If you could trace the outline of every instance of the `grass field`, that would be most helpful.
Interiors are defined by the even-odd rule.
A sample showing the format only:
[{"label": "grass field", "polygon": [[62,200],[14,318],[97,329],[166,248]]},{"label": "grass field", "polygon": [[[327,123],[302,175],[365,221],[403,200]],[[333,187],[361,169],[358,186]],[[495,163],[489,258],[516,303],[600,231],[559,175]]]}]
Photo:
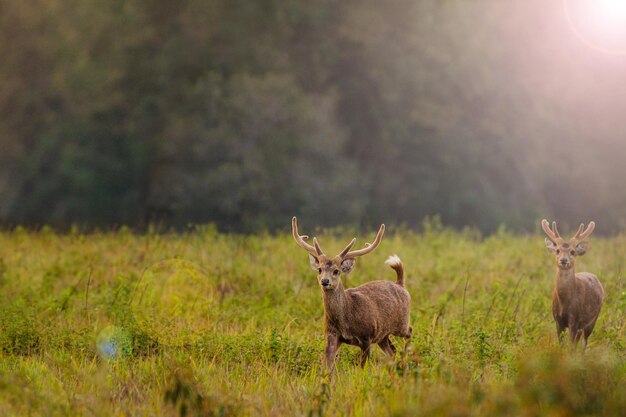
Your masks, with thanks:
[{"label": "grass field", "polygon": [[[489,238],[472,231],[456,232],[430,222],[419,235],[391,228],[375,252],[359,259],[354,271],[343,283],[352,287],[373,279],[396,279],[383,260],[396,252],[404,262],[412,300],[411,324],[415,332],[410,345],[390,361],[377,347],[365,369],[357,367],[358,348],[344,346],[340,349],[336,373],[332,379],[322,374],[323,312],[321,293],[306,255],[288,233],[245,237],[219,234],[207,226],[185,234],[133,234],[125,230],[93,234],[15,231],[0,233],[0,416],[232,416],[236,415],[309,416],[361,415],[372,416],[623,416],[626,409],[626,284],[622,270],[626,244],[626,235],[605,239],[592,236],[589,253],[576,261],[577,270],[597,273],[608,296],[585,355],[558,346],[550,310],[556,262],[544,247],[542,235],[518,236],[503,231]],[[343,229],[318,233],[322,246],[329,252],[341,249],[355,233]],[[374,235],[359,235],[357,246]]]}]

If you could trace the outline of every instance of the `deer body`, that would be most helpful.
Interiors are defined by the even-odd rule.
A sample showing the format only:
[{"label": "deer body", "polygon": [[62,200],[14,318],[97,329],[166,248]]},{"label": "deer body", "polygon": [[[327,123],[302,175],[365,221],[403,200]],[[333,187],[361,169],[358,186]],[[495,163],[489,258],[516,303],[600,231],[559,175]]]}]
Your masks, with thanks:
[{"label": "deer body", "polygon": [[410,296],[407,289],[395,282],[380,280],[367,283],[355,288],[344,290],[341,284],[335,290],[323,291],[327,343],[326,354],[326,363],[331,368],[337,351],[341,344],[346,344],[360,347],[362,351],[361,365],[365,365],[371,344],[378,344],[384,352],[390,355],[395,354],[395,349],[389,339],[390,335],[408,338],[412,335],[409,323]]},{"label": "deer body", "polygon": [[568,329],[571,342],[576,343],[582,337],[583,349],[586,348],[587,340],[593,330],[604,299],[604,290],[597,277],[593,274],[587,272],[575,273],[572,268],[568,270],[557,270],[555,288],[553,294],[553,316],[557,326],[557,333],[561,336],[564,331]]},{"label": "deer body", "polygon": [[410,295],[404,287],[404,271],[401,259],[394,255],[385,262],[396,271],[397,278],[396,282],[381,280],[369,282],[356,288],[344,289],[340,275],[350,273],[355,263],[355,257],[364,255],[374,250],[380,241],[384,232],[384,224],[380,229],[373,244],[356,251],[349,251],[355,241],[354,239],[340,254],[333,258],[326,257],[314,238],[315,248],[303,242],[307,237],[298,235],[296,217],[292,221],[293,235],[298,244],[309,252],[311,267],[317,271],[323,298],[324,308],[326,343],[324,359],[328,369],[333,370],[337,352],[342,343],[361,347],[361,366],[364,366],[369,356],[371,344],[378,344],[387,355],[395,354],[395,348],[389,339],[390,335],[411,338],[412,329],[409,325],[410,303]]},{"label": "deer body", "polygon": [[547,248],[556,255],[557,263],[556,281],[553,293],[553,315],[556,325],[557,334],[561,341],[563,332],[568,329],[570,340],[575,347],[582,337],[583,351],[586,347],[588,338],[593,330],[601,309],[604,298],[604,290],[599,280],[594,274],[587,272],[574,273],[574,257],[585,255],[589,244],[583,240],[593,232],[596,223],[591,222],[583,233],[584,225],[581,224],[576,234],[568,243],[561,238],[554,222],[551,230],[547,221],[543,219],[542,226],[548,236],[545,240]]}]

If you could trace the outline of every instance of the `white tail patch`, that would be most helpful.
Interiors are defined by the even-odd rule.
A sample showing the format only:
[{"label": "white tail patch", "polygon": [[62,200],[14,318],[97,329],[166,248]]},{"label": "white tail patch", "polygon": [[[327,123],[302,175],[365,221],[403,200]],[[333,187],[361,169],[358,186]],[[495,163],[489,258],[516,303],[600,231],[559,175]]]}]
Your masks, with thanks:
[{"label": "white tail patch", "polygon": [[401,265],[402,263],[401,259],[396,255],[395,254],[391,256],[384,262],[387,264],[392,267]]}]

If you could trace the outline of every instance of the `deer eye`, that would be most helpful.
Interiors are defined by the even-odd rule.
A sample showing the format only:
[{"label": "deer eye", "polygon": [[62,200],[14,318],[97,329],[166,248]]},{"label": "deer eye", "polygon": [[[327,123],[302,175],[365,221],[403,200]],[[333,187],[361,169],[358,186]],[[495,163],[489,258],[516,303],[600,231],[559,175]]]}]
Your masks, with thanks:
[{"label": "deer eye", "polygon": [[322,273],[322,269],[320,268],[318,268],[318,273],[322,274],[320,273]]},{"label": "deer eye", "polygon": [[575,255],[576,254],[575,250],[571,250],[570,253],[571,255]]},{"label": "deer eye", "polygon": [[339,274],[339,270],[337,269],[336,268],[333,272],[333,275],[338,275]]},{"label": "deer eye", "polygon": [[556,252],[556,254],[560,254],[560,249],[557,249]]}]

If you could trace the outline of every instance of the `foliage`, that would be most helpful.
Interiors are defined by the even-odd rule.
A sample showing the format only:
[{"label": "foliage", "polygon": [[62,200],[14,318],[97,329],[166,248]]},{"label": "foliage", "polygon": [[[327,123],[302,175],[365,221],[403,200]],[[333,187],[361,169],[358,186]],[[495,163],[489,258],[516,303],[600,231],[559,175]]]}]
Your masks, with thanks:
[{"label": "foliage", "polygon": [[67,227],[76,224],[98,227],[125,224],[140,228],[155,223],[178,227],[214,221],[221,230],[251,232],[281,228],[283,216],[296,214],[326,226],[372,227],[382,221],[417,227],[425,216],[439,215],[445,225],[477,227],[491,233],[502,224],[516,230],[535,230],[537,217],[555,217],[570,225],[595,217],[600,233],[625,227],[624,158],[622,109],[626,102],[621,84],[625,61],[603,59],[580,43],[566,24],[561,3],[481,1],[397,0],[390,3],[367,0],[301,2],[266,0],[105,1],[39,0],[24,2],[0,1],[0,57],[0,195],[0,224]]},{"label": "foliage", "polygon": [[[392,279],[394,274],[383,262],[389,254],[396,253],[404,260],[412,301],[411,322],[415,334],[408,347],[395,338],[399,352],[393,360],[374,348],[372,361],[363,369],[358,367],[358,349],[345,346],[339,352],[337,375],[330,379],[320,371],[323,348],[323,316],[320,292],[305,255],[288,234],[243,236],[220,234],[210,225],[181,234],[132,234],[126,228],[114,233],[56,234],[47,229],[34,233],[20,228],[0,234],[0,414],[8,416],[29,415],[65,416],[154,415],[174,416],[295,415],[374,415],[391,416],[436,415],[465,416],[622,415],[625,404],[622,389],[626,380],[624,293],[620,254],[626,250],[626,237],[622,235],[609,239],[593,238],[589,253],[577,261],[577,268],[598,273],[608,297],[585,355],[558,345],[550,312],[550,296],[554,278],[554,259],[546,253],[541,235],[522,236],[503,231],[487,238],[470,229],[458,233],[434,221],[423,225],[424,233],[417,234],[403,230],[389,231],[377,251],[361,259],[346,284],[351,287],[377,278]],[[144,311],[141,322],[133,309],[144,290],[142,285],[150,275],[153,301],[168,270],[151,268],[168,260],[181,265],[195,264],[194,274],[203,270],[204,285],[213,287],[210,298],[175,300],[187,304],[187,315],[212,309],[209,321],[191,317],[188,326],[199,326],[197,336],[192,339],[181,321],[167,330],[167,317],[157,311]],[[173,285],[164,285],[164,309],[177,294],[190,295],[202,278],[195,276],[186,289],[183,270]],[[352,235],[344,230],[328,230],[317,233],[327,250],[339,250]],[[169,332],[166,338],[154,333],[154,328]],[[144,323],[152,317],[158,326]]]}]

